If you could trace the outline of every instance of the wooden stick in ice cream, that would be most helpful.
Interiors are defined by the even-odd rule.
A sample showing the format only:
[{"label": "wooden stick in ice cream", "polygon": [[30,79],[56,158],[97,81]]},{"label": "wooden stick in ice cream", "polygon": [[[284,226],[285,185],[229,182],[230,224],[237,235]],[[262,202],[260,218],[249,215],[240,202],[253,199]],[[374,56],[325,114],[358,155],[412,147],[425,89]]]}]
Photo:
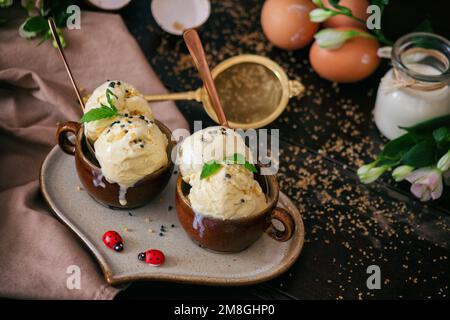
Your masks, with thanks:
[{"label": "wooden stick in ice cream", "polygon": [[212,103],[212,105],[218,118],[220,124],[225,127],[229,127],[220,99],[217,92],[216,87],[209,68],[204,50],[201,41],[197,32],[195,29],[188,29],[183,33],[183,37],[191,56],[192,56],[194,63],[199,72]]}]

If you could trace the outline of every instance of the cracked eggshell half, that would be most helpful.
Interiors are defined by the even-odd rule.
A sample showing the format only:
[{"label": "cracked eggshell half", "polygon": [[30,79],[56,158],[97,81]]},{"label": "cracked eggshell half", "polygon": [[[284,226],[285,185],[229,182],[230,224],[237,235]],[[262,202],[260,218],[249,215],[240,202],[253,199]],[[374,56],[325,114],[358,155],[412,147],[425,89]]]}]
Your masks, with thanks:
[{"label": "cracked eggshell half", "polygon": [[151,7],[152,15],[159,26],[165,31],[171,34],[178,35],[182,35],[186,29],[199,27],[205,23],[210,15],[211,9],[210,0],[152,0]]}]

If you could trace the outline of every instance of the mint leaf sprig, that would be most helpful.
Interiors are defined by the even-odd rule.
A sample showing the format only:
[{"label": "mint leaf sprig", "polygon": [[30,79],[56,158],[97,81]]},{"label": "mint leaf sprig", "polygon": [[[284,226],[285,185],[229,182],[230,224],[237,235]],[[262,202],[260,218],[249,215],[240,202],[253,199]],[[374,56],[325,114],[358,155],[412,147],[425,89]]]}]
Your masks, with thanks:
[{"label": "mint leaf sprig", "polygon": [[213,160],[206,162],[203,166],[201,174],[199,179],[204,179],[215,174],[222,168],[223,164],[238,164],[242,165],[251,172],[256,173],[257,171],[256,167],[245,159],[244,155],[236,153],[229,157],[226,157],[223,161],[219,161]]},{"label": "mint leaf sprig", "polygon": [[[19,29],[20,36],[27,39],[31,39],[36,37],[41,38],[40,44],[48,40],[53,38],[47,20],[50,16],[54,19],[58,36],[63,47],[66,47],[66,42],[61,30],[61,28],[65,27],[69,14],[66,10],[73,2],[69,0],[49,1],[50,0],[37,2],[29,0],[25,1],[22,1],[22,5],[28,12],[29,16],[22,24]],[[57,48],[56,42],[53,40],[52,45]]]},{"label": "mint leaf sprig", "polygon": [[100,108],[96,108],[92,109],[83,115],[80,120],[83,123],[104,119],[115,117],[120,115],[113,99],[113,97],[117,99],[117,96],[108,88],[106,91],[106,97],[108,102],[108,106],[102,103]]}]

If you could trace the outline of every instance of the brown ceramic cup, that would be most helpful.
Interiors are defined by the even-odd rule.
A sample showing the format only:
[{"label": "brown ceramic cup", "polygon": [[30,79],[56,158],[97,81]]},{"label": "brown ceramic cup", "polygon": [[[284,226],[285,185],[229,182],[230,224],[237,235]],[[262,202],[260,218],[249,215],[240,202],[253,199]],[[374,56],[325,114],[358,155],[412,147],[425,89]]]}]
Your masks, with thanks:
[{"label": "brown ceramic cup", "polygon": [[[236,252],[241,251],[248,247],[260,237],[265,232],[271,237],[277,241],[283,242],[288,240],[293,236],[295,229],[295,221],[292,213],[280,207],[276,207],[279,196],[279,187],[275,177],[271,175],[263,176],[256,173],[255,178],[259,183],[265,193],[267,201],[267,207],[260,212],[250,217],[224,220],[206,216],[194,212],[189,201],[188,196],[190,189],[190,185],[183,181],[181,175],[178,176],[176,188],[176,208],[179,220],[182,226],[191,239],[200,246],[212,250],[222,252]],[[273,220],[278,220],[283,226],[284,230],[280,230],[274,225]]]},{"label": "brown ceramic cup", "polygon": [[[80,180],[88,194],[95,200],[100,203],[111,208],[118,209],[131,209],[143,206],[157,196],[167,185],[171,177],[174,165],[171,159],[171,154],[172,150],[175,145],[171,138],[171,131],[156,119],[155,122],[168,139],[169,143],[167,147],[168,163],[163,167],[139,180],[134,186],[127,189],[126,198],[127,202],[125,206],[119,203],[119,185],[115,183],[110,183],[103,177],[102,172],[91,152],[89,151],[84,134],[83,126],[79,123],[71,121],[58,125],[57,134],[57,141],[62,151],[70,155],[74,155],[77,173]],[[75,135],[76,139],[74,144],[69,139],[70,134]]]}]

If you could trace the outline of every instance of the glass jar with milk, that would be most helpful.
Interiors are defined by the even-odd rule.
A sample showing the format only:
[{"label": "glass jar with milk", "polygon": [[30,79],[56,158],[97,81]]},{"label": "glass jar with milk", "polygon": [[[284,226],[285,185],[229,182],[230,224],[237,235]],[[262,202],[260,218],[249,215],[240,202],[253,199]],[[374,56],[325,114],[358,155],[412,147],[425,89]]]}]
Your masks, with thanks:
[{"label": "glass jar with milk", "polygon": [[392,49],[391,56],[393,68],[389,70],[382,79],[378,90],[374,114],[375,123],[383,135],[390,139],[397,138],[405,132],[401,127],[408,127],[429,119],[444,115],[450,114],[450,72],[449,68],[450,54],[450,41],[432,33],[411,33],[397,40]]}]

